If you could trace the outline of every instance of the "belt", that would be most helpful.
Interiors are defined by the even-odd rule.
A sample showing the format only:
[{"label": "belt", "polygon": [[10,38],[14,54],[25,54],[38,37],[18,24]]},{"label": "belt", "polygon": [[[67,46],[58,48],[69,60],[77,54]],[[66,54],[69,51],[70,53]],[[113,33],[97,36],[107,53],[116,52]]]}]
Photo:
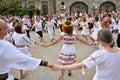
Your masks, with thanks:
[{"label": "belt", "polygon": [[6,80],[8,77],[8,73],[4,73],[6,74],[0,74],[0,80]]},{"label": "belt", "polygon": [[16,47],[21,48],[25,47],[25,45],[19,45],[15,44]]},{"label": "belt", "polygon": [[65,43],[63,44],[73,45],[73,43]]}]

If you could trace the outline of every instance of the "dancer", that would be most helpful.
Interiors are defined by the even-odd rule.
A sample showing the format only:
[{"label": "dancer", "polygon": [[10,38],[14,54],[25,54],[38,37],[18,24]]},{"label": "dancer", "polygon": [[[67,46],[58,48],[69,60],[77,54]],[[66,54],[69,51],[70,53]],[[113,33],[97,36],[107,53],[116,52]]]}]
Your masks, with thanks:
[{"label": "dancer", "polygon": [[13,68],[23,70],[32,70],[38,68],[40,66],[52,67],[54,65],[46,61],[39,59],[33,58],[29,56],[28,56],[21,52],[13,45],[9,42],[5,40],[4,39],[4,38],[6,35],[8,31],[7,23],[4,21],[0,19],[0,47],[1,45],[0,50],[0,80],[17,80],[19,79],[15,79],[13,76],[9,75],[8,76],[9,71]]},{"label": "dancer", "polygon": [[35,28],[35,32],[40,36],[40,42],[43,42],[44,41],[43,36],[43,34],[42,29],[43,31],[42,21],[39,16],[36,16],[36,20],[32,28],[31,29],[31,30]]},{"label": "dancer", "polygon": [[[76,62],[76,51],[74,45],[74,43],[76,39],[83,43],[88,45],[91,46],[91,44],[90,44],[86,41],[81,38],[80,37],[80,36],[76,34],[76,31],[74,34],[74,28],[70,20],[68,20],[63,24],[62,28],[63,32],[60,32],[62,33],[58,36],[57,40],[56,38],[53,42],[47,44],[43,44],[43,47],[48,47],[58,43],[60,40],[63,40],[64,43],[58,58],[58,62],[64,66],[64,65],[68,65],[72,64]],[[59,79],[59,80],[63,80],[64,76],[65,70],[61,70],[61,75]],[[71,70],[68,70],[68,74],[70,77],[71,73]]]},{"label": "dancer", "polygon": [[31,38],[30,34],[30,30],[31,26],[30,20],[28,15],[25,15],[23,19],[22,18],[23,24],[27,26],[26,32],[28,37]]},{"label": "dancer", "polygon": [[96,15],[95,20],[92,30],[93,31],[91,35],[90,36],[90,37],[93,42],[97,41],[98,32],[102,29],[101,26],[100,22],[99,21],[99,17],[97,16]]},{"label": "dancer", "polygon": [[45,26],[45,30],[46,28],[48,32],[49,33],[51,42],[54,40],[55,30],[55,25],[51,22],[51,18],[49,17],[48,17],[48,21]]},{"label": "dancer", "polygon": [[87,41],[88,39],[88,37],[90,34],[88,26],[88,23],[85,16],[82,17],[83,21],[81,25],[82,29],[81,34]]},{"label": "dancer", "polygon": [[94,53],[86,59],[79,63],[74,64],[70,65],[63,66],[57,65],[53,65],[55,66],[51,69],[56,70],[69,70],[82,69],[84,73],[84,68],[91,68],[96,66],[96,74],[94,76],[93,80],[119,80],[120,78],[120,70],[119,72],[120,64],[120,48],[113,46],[115,45],[113,40],[114,40],[111,32],[109,31],[111,30],[105,29],[101,29],[103,30],[99,31],[98,36],[98,42],[103,45],[104,49],[95,51],[96,52],[92,52]]},{"label": "dancer", "polygon": [[[16,32],[13,37],[14,43],[14,44],[17,48],[19,50],[26,55],[31,56],[33,56],[29,53],[28,48],[28,44],[35,45],[33,44],[38,44],[39,45],[41,44],[32,39],[27,36],[25,32],[24,34],[21,23],[18,23],[15,28],[15,32]],[[24,77],[25,73],[24,74],[23,70],[20,70],[20,79],[22,79]],[[26,72],[27,74],[27,71]]]}]

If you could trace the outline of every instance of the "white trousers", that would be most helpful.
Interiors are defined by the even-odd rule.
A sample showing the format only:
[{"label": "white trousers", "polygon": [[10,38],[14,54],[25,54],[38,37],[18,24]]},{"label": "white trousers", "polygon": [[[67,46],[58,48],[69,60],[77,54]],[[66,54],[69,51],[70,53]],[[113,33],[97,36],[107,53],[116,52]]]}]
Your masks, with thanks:
[{"label": "white trousers", "polygon": [[53,38],[54,40],[54,34],[53,30],[48,30],[48,32],[50,36],[51,41]]}]

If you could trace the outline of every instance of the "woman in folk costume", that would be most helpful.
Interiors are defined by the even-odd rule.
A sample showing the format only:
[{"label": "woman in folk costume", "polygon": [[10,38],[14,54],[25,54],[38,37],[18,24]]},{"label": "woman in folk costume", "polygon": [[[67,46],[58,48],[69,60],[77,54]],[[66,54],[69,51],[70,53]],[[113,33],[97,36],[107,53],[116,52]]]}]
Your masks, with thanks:
[{"label": "woman in folk costume", "polygon": [[[57,40],[56,38],[53,42],[47,44],[43,44],[44,47],[48,47],[58,43],[60,40],[63,40],[64,44],[63,42],[63,46],[61,50],[58,58],[58,62],[62,65],[68,65],[72,64],[76,62],[76,52],[75,48],[74,43],[76,40],[76,39],[85,44],[89,45],[89,46],[92,44],[86,43],[88,42],[79,37],[79,34],[78,36],[75,32],[74,34],[74,29],[73,25],[70,20],[68,20],[63,24],[62,28],[63,32],[60,32],[62,33],[58,36]],[[60,80],[64,80],[64,76],[65,70],[61,70],[61,75],[59,79]],[[71,70],[69,70],[68,73],[69,77],[71,74]]]},{"label": "woman in folk costume", "polygon": [[81,17],[83,18],[83,21],[81,25],[82,29],[81,34],[87,41],[89,39],[87,38],[90,34],[88,26],[88,23],[85,16]]},{"label": "woman in folk costume", "polygon": [[12,37],[14,35],[15,31],[15,28],[14,30],[16,23],[15,18],[13,16],[10,20],[10,24],[8,25],[9,29],[8,27],[8,33],[5,37],[4,39],[10,42],[13,42]]},{"label": "woman in folk costume", "polygon": [[[104,18],[103,18],[100,24],[101,24],[101,29],[106,29],[110,30],[111,19],[110,19],[106,17]],[[99,49],[103,49],[104,47],[100,44],[97,42],[95,42],[95,47],[96,45]]]},{"label": "woman in folk costume", "polygon": [[60,17],[57,23],[58,27],[60,28],[60,32],[62,32],[62,25],[64,24],[65,20],[64,21],[63,17]]},{"label": "woman in folk costume", "polygon": [[92,30],[93,31],[91,35],[90,36],[91,39],[94,43],[97,39],[97,36],[99,31],[102,29],[101,26],[99,19],[98,15],[97,17],[96,15],[95,20]]},{"label": "woman in folk costume", "polygon": [[90,27],[88,27],[90,31],[90,35],[91,34],[91,30],[93,27],[93,25],[94,19],[92,14],[88,14],[88,20],[87,18],[88,26]]},{"label": "woman in folk costume", "polygon": [[[34,45],[35,44],[40,44],[36,42],[28,37],[27,34],[24,33],[22,28],[22,24],[20,23],[18,23],[15,28],[15,32],[16,32],[13,37],[14,43],[14,44],[17,48],[19,50],[25,54],[25,55],[32,56],[29,52],[28,49],[27,43]],[[24,75],[23,70],[20,70],[20,79],[22,79],[23,78],[25,74]]]},{"label": "woman in folk costume", "polygon": [[98,36],[98,42],[103,45],[104,48],[101,50],[97,50],[94,52],[87,58],[81,62],[75,64],[63,66],[57,65],[53,65],[55,66],[51,69],[54,70],[73,70],[82,69],[82,71],[85,75],[84,71],[84,68],[90,68],[88,69],[95,67],[96,67],[96,72],[93,78],[93,80],[119,80],[120,78],[120,70],[119,72],[120,66],[120,48],[116,47],[115,46],[113,37],[111,32],[109,32],[111,31],[107,29],[103,29],[99,31]]},{"label": "woman in folk costume", "polygon": [[30,30],[29,30],[31,27],[30,17],[27,15],[25,15],[22,20],[24,25],[27,26],[26,32],[28,37],[30,38]]},{"label": "woman in folk costume", "polygon": [[71,22],[73,24],[74,28],[74,33],[75,31],[78,35],[79,33],[80,23],[77,17],[73,16]]},{"label": "woman in folk costume", "polygon": [[32,28],[31,29],[31,30],[35,28],[35,32],[40,36],[40,42],[43,42],[44,41],[43,36],[43,31],[42,33],[43,28],[43,24],[42,26],[43,21],[41,20],[39,16],[36,16],[36,20],[35,23],[34,23]]},{"label": "woman in folk costume", "polygon": [[1,45],[0,50],[0,80],[19,80],[17,79],[12,76],[8,74],[12,68],[23,70],[32,70],[38,68],[40,66],[52,67],[54,65],[50,63],[41,59],[37,59],[26,55],[22,52],[18,50],[15,46],[8,42],[9,41],[4,40],[4,38],[6,35],[8,31],[7,23],[4,21],[0,19],[0,47]]},{"label": "woman in folk costume", "polygon": [[48,32],[49,33],[51,42],[54,40],[55,31],[54,28],[55,30],[55,25],[51,22],[51,18],[49,17],[48,16],[48,21],[45,26],[45,30],[46,28]]}]

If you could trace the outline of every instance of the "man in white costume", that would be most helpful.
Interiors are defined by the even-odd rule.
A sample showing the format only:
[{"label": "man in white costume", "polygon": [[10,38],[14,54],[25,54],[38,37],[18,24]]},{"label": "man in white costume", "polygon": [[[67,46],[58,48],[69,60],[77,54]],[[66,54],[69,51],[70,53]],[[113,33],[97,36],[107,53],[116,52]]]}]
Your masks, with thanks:
[{"label": "man in white costume", "polygon": [[8,74],[9,71],[13,68],[23,70],[31,70],[35,69],[40,66],[52,67],[53,65],[50,63],[46,61],[44,61],[40,59],[33,58],[24,54],[18,50],[15,46],[8,42],[9,41],[4,40],[4,38],[6,35],[8,31],[7,23],[1,19],[0,20],[0,47],[1,45],[0,50],[0,80],[17,80],[19,79],[15,79],[13,76],[9,75]]}]

